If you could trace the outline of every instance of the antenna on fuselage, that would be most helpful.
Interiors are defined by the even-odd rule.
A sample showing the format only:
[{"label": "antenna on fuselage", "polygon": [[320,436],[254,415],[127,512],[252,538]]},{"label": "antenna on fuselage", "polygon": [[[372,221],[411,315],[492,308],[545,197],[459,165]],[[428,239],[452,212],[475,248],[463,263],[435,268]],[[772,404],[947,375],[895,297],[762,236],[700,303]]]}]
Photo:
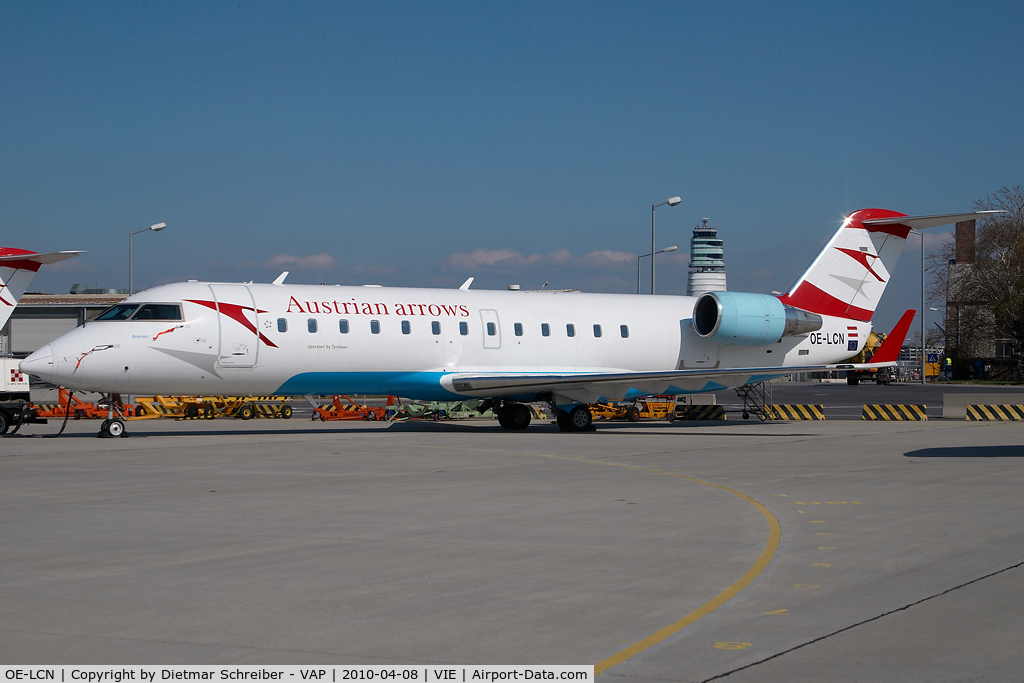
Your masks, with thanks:
[{"label": "antenna on fuselage", "polygon": [[469,290],[470,287],[475,278],[470,276],[459,288],[459,289],[464,291]]}]

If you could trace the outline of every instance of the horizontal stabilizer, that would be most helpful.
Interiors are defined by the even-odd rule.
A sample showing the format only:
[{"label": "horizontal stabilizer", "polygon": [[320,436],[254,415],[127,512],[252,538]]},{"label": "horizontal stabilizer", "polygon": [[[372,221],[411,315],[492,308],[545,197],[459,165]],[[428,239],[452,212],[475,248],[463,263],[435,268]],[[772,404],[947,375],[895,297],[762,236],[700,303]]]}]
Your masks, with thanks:
[{"label": "horizontal stabilizer", "polygon": [[0,255],[0,265],[8,267],[18,267],[18,263],[46,265],[62,261],[87,252],[83,251],[62,251],[58,252],[13,254],[7,255]]},{"label": "horizontal stabilizer", "polygon": [[985,218],[1003,212],[999,210],[988,210],[965,213],[918,216],[907,216],[872,219],[865,219],[860,222],[871,232],[873,226],[893,225],[897,224],[919,230],[966,221]]}]

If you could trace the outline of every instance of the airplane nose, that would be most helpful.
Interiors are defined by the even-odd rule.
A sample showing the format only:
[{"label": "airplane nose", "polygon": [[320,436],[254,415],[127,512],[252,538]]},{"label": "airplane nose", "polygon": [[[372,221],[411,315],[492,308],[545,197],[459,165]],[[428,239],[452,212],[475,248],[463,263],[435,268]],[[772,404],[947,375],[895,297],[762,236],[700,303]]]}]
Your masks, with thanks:
[{"label": "airplane nose", "polygon": [[54,374],[53,352],[50,345],[48,343],[20,362],[19,367],[20,371],[31,375],[45,381],[50,381]]}]

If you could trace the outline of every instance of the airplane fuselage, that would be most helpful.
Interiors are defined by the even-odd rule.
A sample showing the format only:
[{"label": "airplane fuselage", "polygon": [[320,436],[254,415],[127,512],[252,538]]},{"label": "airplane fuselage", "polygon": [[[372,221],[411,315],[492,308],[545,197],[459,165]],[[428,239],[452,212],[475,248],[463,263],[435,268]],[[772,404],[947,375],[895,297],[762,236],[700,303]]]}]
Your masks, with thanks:
[{"label": "airplane fuselage", "polygon": [[[612,373],[748,367],[764,368],[835,363],[856,354],[870,331],[870,323],[824,315],[820,330],[752,346],[722,344],[695,334],[691,321],[696,298],[685,296],[648,296],[547,291],[509,291],[189,282],[156,287],[125,299],[123,319],[96,320],[74,330],[35,353],[25,369],[52,382],[75,389],[138,394],[269,395],[393,394],[420,399],[449,400],[472,396],[519,395],[515,390],[456,391],[452,381],[461,375]],[[675,381],[661,390],[679,393],[721,390],[723,382],[694,378]],[[765,371],[756,377],[737,376],[728,387],[774,376]]]}]

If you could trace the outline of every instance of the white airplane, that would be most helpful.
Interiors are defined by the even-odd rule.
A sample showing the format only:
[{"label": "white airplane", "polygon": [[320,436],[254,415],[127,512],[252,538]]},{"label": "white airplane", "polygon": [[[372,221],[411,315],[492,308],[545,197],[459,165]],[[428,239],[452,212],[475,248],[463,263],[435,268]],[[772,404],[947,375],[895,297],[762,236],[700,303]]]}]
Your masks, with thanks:
[{"label": "white airplane", "polygon": [[59,262],[86,252],[76,251],[66,251],[46,253],[38,253],[21,249],[0,247],[0,329],[6,324],[39,268],[43,265]]},{"label": "white airplane", "polygon": [[[468,282],[458,289],[385,288],[378,286],[284,285],[285,272],[273,284],[189,282],[158,286],[135,295],[38,350],[20,364],[21,371],[65,387],[106,393],[220,395],[275,395],[390,394],[425,400],[492,399],[503,428],[524,429],[531,421],[527,401],[549,401],[564,431],[589,429],[592,418],[586,403],[651,395],[721,391],[801,371],[890,366],[895,363],[840,364],[861,349],[871,330],[871,318],[912,228],[927,228],[985,216],[987,212],[910,217],[887,209],[865,209],[852,213],[789,292],[781,297],[757,293],[713,292],[697,297],[522,291],[470,291]],[[122,435],[125,425],[116,417],[105,422],[100,435]]]}]

